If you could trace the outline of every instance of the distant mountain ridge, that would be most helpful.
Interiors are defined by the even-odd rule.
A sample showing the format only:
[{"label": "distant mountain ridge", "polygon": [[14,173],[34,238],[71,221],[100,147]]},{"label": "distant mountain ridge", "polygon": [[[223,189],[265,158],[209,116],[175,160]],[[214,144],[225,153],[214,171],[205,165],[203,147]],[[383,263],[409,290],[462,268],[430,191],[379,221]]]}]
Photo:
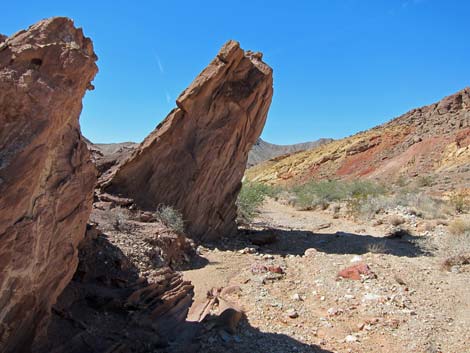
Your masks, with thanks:
[{"label": "distant mountain ridge", "polygon": [[279,156],[295,153],[296,152],[308,150],[319,146],[326,143],[333,141],[333,139],[327,138],[322,138],[315,141],[301,143],[289,145],[279,145],[270,143],[263,140],[260,137],[254,145],[249,155],[247,166],[248,168],[263,162]]},{"label": "distant mountain ridge", "polygon": [[[259,138],[253,147],[249,154],[247,165],[248,168],[268,160],[281,156],[291,154],[297,152],[306,150],[317,147],[323,144],[333,141],[333,139],[326,138],[322,138],[315,141],[301,143],[289,145],[278,145],[267,142]],[[101,164],[107,164],[112,163],[118,159],[121,160],[129,155],[139,144],[134,142],[110,143],[94,143],[85,138],[85,140],[91,152],[96,156],[95,161],[100,169]]]}]

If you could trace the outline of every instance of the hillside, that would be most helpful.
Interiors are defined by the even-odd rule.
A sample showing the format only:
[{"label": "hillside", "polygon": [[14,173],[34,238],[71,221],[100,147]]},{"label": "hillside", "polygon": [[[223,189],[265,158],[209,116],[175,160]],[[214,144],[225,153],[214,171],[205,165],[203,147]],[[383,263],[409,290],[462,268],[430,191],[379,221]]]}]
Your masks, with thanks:
[{"label": "hillside", "polygon": [[251,167],[258,164],[271,159],[277,157],[311,149],[332,141],[333,139],[326,138],[322,138],[315,141],[308,142],[289,145],[278,145],[267,142],[259,138],[253,147],[249,155],[247,167]]},{"label": "hillside", "polygon": [[249,180],[267,182],[273,184],[289,184],[306,182],[311,179],[349,179],[359,177],[374,178],[382,180],[394,180],[401,177],[410,178],[419,176],[430,175],[442,191],[456,187],[464,187],[470,185],[470,88],[466,88],[433,104],[412,110],[384,124],[346,138],[329,143],[310,150],[274,159],[249,169],[246,174]]}]

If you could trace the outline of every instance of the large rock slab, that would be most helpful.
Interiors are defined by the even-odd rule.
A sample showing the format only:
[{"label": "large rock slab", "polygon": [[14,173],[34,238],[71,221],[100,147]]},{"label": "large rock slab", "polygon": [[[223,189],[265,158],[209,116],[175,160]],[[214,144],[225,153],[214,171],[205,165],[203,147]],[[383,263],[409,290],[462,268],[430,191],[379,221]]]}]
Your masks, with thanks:
[{"label": "large rock slab", "polygon": [[222,48],[216,57],[209,65],[177,99],[177,106],[118,169],[108,182],[107,189],[133,199],[141,208],[154,209],[161,204],[171,205],[181,211],[187,223],[187,233],[195,239],[212,239],[236,232],[236,198],[240,189],[249,151],[260,135],[265,123],[273,92],[272,69],[262,61],[262,54],[242,50],[237,42],[229,41]]},{"label": "large rock slab", "polygon": [[82,30],[75,28],[71,20],[64,18],[52,18],[38,23],[10,37],[0,44],[0,345],[2,352],[26,352],[35,336],[43,333],[51,306],[72,277],[77,265],[77,247],[85,233],[87,219],[91,211],[93,190],[97,173],[89,158],[89,153],[81,136],[78,119],[82,107],[81,100],[97,71],[96,60],[91,40],[83,36]]}]

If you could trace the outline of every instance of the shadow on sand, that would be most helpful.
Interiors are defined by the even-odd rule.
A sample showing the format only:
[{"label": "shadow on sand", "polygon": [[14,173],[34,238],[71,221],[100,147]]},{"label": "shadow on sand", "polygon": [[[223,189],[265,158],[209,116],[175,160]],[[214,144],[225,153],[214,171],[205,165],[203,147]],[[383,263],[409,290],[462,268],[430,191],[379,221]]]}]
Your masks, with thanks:
[{"label": "shadow on sand", "polygon": [[151,352],[172,353],[183,352],[187,353],[254,352],[308,352],[331,353],[316,346],[302,343],[286,335],[262,332],[250,325],[246,319],[242,320],[235,335],[231,335],[215,327],[210,327],[205,323],[182,321],[177,311],[175,315],[171,306],[159,316],[155,317],[150,304],[157,306],[161,303],[144,303],[140,306],[129,306],[128,299],[135,291],[147,286],[146,281],[139,277],[139,271],[119,248],[111,243],[104,234],[92,239],[88,239],[80,248],[80,263],[73,279],[61,295],[52,311],[52,316],[47,335],[37,342],[33,348],[34,353],[96,353],[100,352],[115,353],[142,353]]},{"label": "shadow on sand", "polygon": [[253,245],[250,239],[254,237],[268,233],[275,236],[276,240],[262,245],[263,251],[284,256],[289,255],[303,255],[307,249],[313,248],[320,252],[331,254],[342,254],[361,255],[370,252],[388,254],[403,257],[410,257],[429,256],[430,252],[423,245],[420,238],[405,232],[401,232],[397,236],[389,237],[380,237],[363,234],[357,234],[344,232],[326,233],[318,233],[302,230],[295,230],[275,228],[271,228],[264,230],[240,229],[238,236],[215,244],[203,244],[209,248],[220,247],[230,250],[239,250]]}]

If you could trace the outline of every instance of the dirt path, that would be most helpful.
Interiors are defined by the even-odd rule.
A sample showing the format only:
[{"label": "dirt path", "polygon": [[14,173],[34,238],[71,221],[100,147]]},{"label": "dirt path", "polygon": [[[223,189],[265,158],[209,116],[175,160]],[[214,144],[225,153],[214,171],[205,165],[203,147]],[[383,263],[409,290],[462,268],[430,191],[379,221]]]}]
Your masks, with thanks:
[{"label": "dirt path", "polygon": [[[213,247],[201,249],[202,256],[209,261],[208,265],[184,273],[185,277],[194,283],[196,290],[195,303],[204,300],[207,291],[213,287],[237,285],[242,289],[237,300],[245,311],[247,319],[243,322],[237,335],[218,339],[207,345],[207,352],[401,352],[439,352],[452,353],[469,352],[470,334],[470,273],[466,268],[458,273],[443,271],[440,265],[441,260],[428,250],[437,233],[421,237],[384,238],[386,226],[374,226],[345,219],[335,219],[327,212],[299,211],[269,199],[256,222],[274,229],[277,239],[275,243],[259,247],[252,255],[249,240],[228,241]],[[376,275],[360,280],[338,280],[337,271],[357,263],[366,263]],[[270,266],[279,266],[285,271],[283,275],[257,271]]]}]

